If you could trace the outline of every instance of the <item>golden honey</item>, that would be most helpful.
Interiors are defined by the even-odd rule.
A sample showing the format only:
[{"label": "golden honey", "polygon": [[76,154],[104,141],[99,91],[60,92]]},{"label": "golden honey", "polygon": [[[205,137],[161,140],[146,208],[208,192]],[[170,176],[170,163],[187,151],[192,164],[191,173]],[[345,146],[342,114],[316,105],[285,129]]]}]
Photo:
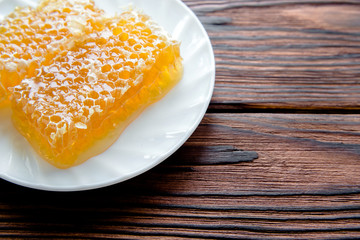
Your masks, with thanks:
[{"label": "golden honey", "polygon": [[69,0],[65,1],[55,0],[43,0],[37,8],[26,7],[22,8],[17,8],[0,23],[0,102],[7,102],[11,93],[12,87],[18,85],[25,76],[34,76],[36,69],[40,66],[45,56],[51,57],[50,52],[54,55],[59,51],[70,47],[73,42],[73,38],[78,37],[94,30],[94,19],[98,18],[103,15],[103,11],[95,7],[94,3],[90,0]]},{"label": "golden honey", "polygon": [[68,49],[60,49],[56,54],[52,52],[46,54],[40,66],[13,88],[12,97],[13,118],[15,126],[23,134],[42,157],[58,168],[66,168],[74,166],[103,151],[111,145],[128,124],[148,106],[163,97],[180,79],[182,75],[182,60],[180,56],[179,43],[173,40],[157,25],[148,16],[135,11],[128,11],[112,18],[93,19],[92,24],[94,30],[89,29],[88,33],[74,40]]}]

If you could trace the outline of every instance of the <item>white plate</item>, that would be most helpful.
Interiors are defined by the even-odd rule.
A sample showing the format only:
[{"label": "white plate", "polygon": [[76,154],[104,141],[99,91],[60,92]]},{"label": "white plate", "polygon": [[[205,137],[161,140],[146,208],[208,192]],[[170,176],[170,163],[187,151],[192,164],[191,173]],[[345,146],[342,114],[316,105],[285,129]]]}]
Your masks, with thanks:
[{"label": "white plate", "polygon": [[[95,4],[110,14],[118,12],[129,4],[149,15],[181,42],[181,54],[184,60],[184,76],[178,85],[166,96],[160,101],[152,105],[130,124],[117,141],[107,150],[103,153],[90,159],[81,165],[65,170],[55,168],[37,156],[24,138],[13,127],[10,118],[10,110],[0,110],[0,177],[13,183],[37,189],[57,191],[74,191],[98,188],[121,182],[136,176],[152,168],[164,160],[177,150],[190,136],[199,124],[205,113],[212,95],[215,79],[215,65],[213,52],[210,41],[206,32],[194,13],[183,3],[179,0],[158,0],[154,1],[144,0],[97,0]],[[6,16],[15,6],[32,5],[37,5],[35,0],[0,0],[0,16]]]}]

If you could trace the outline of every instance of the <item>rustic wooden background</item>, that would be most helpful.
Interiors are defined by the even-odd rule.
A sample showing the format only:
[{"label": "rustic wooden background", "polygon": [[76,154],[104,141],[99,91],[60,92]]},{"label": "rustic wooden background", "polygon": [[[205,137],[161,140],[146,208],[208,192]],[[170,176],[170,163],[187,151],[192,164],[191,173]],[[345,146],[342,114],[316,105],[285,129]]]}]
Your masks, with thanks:
[{"label": "rustic wooden background", "polygon": [[83,192],[63,193],[39,191],[25,188],[4,181],[0,181],[0,238],[47,238],[92,239],[101,238],[136,239],[360,239],[360,0],[257,0],[210,1],[186,0],[186,4],[194,11],[203,23],[211,39],[215,53],[217,66],[215,91],[208,111],[197,131],[176,154],[152,170],[132,180],[106,188]]}]

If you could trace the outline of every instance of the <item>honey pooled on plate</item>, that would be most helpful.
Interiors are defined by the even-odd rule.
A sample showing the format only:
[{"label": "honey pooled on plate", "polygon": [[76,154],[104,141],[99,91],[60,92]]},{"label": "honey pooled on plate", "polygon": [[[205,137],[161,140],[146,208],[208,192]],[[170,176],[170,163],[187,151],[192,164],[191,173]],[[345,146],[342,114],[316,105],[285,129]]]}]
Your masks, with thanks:
[{"label": "honey pooled on plate", "polygon": [[52,60],[46,61],[33,77],[25,78],[20,85],[14,87],[12,102],[14,124],[43,158],[58,168],[67,168],[80,164],[91,157],[104,151],[116,140],[125,127],[141,113],[148,106],[161,98],[175,86],[182,77],[182,59],[180,55],[179,43],[171,38],[156,24],[148,16],[133,10],[129,10],[117,16],[102,21],[103,29],[87,34],[85,38],[75,42],[71,49],[61,51]]},{"label": "honey pooled on plate", "polygon": [[6,102],[11,94],[11,88],[20,83],[25,76],[34,76],[36,67],[38,68],[46,55],[50,57],[49,53],[56,55],[58,51],[71,46],[73,39],[97,29],[94,19],[103,15],[103,11],[95,7],[94,3],[90,0],[42,0],[37,8],[25,7],[18,7],[0,22],[0,102]]}]

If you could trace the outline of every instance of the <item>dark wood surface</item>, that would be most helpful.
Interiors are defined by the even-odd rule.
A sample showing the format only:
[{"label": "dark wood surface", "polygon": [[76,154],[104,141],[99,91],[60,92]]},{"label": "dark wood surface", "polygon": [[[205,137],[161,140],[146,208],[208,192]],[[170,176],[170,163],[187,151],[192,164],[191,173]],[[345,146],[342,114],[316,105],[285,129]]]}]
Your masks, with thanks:
[{"label": "dark wood surface", "polygon": [[196,131],[180,150],[160,165],[138,177],[117,185],[90,191],[66,193],[40,191],[24,188],[5,181],[0,181],[0,238],[103,239],[290,239],[360,239],[360,0],[313,0],[211,1],[187,0],[186,4],[194,11],[203,23],[211,39],[215,53],[217,68],[215,90],[208,112]]}]

